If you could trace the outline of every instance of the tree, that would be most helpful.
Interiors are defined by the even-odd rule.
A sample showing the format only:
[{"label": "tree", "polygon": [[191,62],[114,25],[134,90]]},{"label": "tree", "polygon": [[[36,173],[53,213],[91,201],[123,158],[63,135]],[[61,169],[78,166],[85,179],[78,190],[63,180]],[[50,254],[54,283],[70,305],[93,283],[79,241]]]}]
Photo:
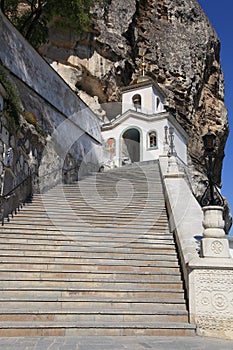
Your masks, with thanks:
[{"label": "tree", "polygon": [[34,47],[38,47],[45,42],[48,36],[48,26],[51,21],[53,21],[53,25],[70,29],[78,33],[82,33],[89,30],[90,28],[91,21],[94,15],[91,11],[95,3],[100,0],[92,0],[0,0],[0,6],[2,11],[15,26]]}]

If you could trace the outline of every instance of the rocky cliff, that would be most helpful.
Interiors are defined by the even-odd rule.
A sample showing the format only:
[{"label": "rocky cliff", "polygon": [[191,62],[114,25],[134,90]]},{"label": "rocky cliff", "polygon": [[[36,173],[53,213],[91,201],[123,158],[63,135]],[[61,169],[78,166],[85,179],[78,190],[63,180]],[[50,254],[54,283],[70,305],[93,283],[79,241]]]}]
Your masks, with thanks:
[{"label": "rocky cliff", "polygon": [[208,127],[215,132],[218,138],[216,177],[219,183],[221,182],[221,170],[225,144],[228,133],[228,126],[227,113],[224,103],[224,84],[222,71],[220,63],[220,42],[214,30],[196,0],[106,0],[103,5],[96,8],[97,18],[93,26],[92,32],[78,38],[74,33],[66,32],[60,32],[51,26],[48,44],[41,48],[41,52],[52,65],[89,105],[101,114],[100,104],[120,100],[120,88],[130,83],[135,76],[140,70],[142,53],[144,54],[147,66],[147,71],[159,84],[167,94],[169,107],[179,121],[190,136],[189,147],[190,162],[200,171],[200,156],[202,152],[202,135],[208,131]]}]

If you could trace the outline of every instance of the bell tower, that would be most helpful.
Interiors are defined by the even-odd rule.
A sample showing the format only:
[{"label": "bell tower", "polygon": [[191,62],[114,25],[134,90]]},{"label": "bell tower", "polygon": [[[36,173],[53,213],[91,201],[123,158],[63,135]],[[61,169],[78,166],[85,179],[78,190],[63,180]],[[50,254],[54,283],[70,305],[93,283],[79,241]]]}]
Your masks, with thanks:
[{"label": "bell tower", "polygon": [[165,95],[161,88],[149,77],[144,75],[139,77],[128,86],[122,89],[122,114],[129,110],[139,112],[144,114],[149,115],[160,113],[165,111],[164,104],[165,99]]}]

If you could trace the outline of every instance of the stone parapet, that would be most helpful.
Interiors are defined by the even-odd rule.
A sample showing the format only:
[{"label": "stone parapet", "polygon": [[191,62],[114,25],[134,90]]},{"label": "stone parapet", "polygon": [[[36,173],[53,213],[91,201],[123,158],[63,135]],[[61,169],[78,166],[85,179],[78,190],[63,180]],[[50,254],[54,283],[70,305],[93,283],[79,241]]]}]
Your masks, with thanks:
[{"label": "stone parapet", "polygon": [[[190,323],[197,324],[197,332],[201,335],[229,339],[233,339],[233,260],[230,255],[229,244],[223,229],[224,225],[221,207],[207,207],[202,209],[196,200],[184,176],[179,170],[179,166],[172,159],[172,167],[168,157],[164,156],[160,158],[160,167],[163,178],[166,202],[169,216],[170,228],[175,235],[182,267],[188,299],[189,307]],[[197,244],[197,239],[201,240],[201,248]]]},{"label": "stone parapet", "polygon": [[167,156],[160,156],[159,162],[164,184],[165,196],[169,216],[170,230],[174,233],[179,250],[183,272],[187,288],[188,290],[188,270],[187,268],[189,261],[197,257],[199,248],[197,237],[201,237],[203,232],[203,228],[202,224],[203,216],[202,210],[195,198],[185,178],[184,173],[180,172],[178,165],[173,163],[177,160],[172,158],[172,165]]}]

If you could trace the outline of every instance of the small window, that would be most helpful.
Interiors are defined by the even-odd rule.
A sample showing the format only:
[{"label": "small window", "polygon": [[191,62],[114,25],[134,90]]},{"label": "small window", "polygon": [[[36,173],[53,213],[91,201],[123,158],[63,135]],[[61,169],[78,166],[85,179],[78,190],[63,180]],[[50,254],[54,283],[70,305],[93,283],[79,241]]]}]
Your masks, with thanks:
[{"label": "small window", "polygon": [[156,131],[152,131],[148,133],[148,147],[149,149],[156,148],[157,148],[157,135]]},{"label": "small window", "polygon": [[136,111],[141,110],[141,95],[137,94],[135,95],[134,95],[132,99],[134,107]]},{"label": "small window", "polygon": [[157,97],[156,100],[156,110],[158,110],[159,109],[160,101],[159,97]]}]

